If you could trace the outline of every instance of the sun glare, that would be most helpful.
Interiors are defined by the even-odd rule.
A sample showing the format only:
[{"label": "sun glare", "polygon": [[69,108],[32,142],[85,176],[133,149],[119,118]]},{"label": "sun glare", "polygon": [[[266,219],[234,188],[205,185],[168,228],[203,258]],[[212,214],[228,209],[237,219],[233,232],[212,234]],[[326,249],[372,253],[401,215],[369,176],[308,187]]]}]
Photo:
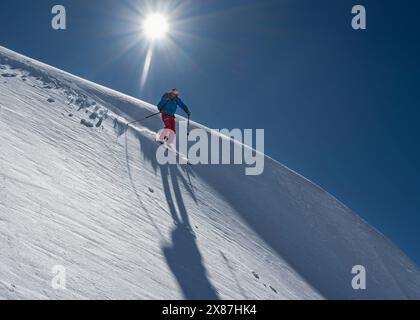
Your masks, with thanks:
[{"label": "sun glare", "polygon": [[168,32],[169,30],[169,25],[168,20],[164,15],[156,13],[157,14],[152,14],[148,16],[145,20],[143,24],[143,31],[146,37],[150,39],[151,40],[163,39]]}]

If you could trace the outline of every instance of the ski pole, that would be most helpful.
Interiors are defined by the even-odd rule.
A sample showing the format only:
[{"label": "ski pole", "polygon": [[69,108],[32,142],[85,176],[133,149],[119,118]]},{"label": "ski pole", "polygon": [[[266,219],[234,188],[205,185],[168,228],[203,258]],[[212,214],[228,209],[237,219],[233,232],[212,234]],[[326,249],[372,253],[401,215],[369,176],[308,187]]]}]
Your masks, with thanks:
[{"label": "ski pole", "polygon": [[187,130],[187,137],[189,137],[190,131],[189,133],[190,119],[190,115],[188,115]]},{"label": "ski pole", "polygon": [[[190,119],[190,114],[188,114],[187,130],[187,147],[188,145],[188,139],[190,132],[189,133]],[[190,164],[189,159],[189,154],[187,150],[187,163]]]},{"label": "ski pole", "polygon": [[153,117],[161,113],[160,111],[158,112],[153,114],[139,120],[136,120],[128,123],[127,126],[127,127],[132,124],[144,121],[145,120]]}]

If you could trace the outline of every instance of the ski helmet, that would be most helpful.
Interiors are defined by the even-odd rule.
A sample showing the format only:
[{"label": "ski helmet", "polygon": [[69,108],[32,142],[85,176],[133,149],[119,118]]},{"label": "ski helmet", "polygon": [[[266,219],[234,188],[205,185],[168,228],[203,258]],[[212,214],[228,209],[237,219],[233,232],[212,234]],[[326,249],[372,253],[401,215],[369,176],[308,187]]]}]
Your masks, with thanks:
[{"label": "ski helmet", "polygon": [[175,96],[179,96],[179,91],[175,88],[171,90],[170,93]]}]

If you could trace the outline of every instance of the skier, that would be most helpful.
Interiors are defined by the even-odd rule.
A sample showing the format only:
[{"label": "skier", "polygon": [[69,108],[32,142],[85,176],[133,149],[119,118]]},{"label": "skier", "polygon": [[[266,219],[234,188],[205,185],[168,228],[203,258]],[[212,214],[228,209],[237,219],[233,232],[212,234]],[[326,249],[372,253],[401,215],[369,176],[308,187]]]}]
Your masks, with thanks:
[{"label": "skier", "polygon": [[[175,119],[175,115],[178,106],[182,108],[190,118],[192,113],[184,103],[179,96],[179,91],[176,89],[172,89],[171,91],[166,93],[162,96],[161,100],[158,105],[158,109],[162,114],[162,119],[164,123],[164,129],[160,137],[161,142],[173,141],[176,133]],[[167,136],[169,132],[169,137]]]}]

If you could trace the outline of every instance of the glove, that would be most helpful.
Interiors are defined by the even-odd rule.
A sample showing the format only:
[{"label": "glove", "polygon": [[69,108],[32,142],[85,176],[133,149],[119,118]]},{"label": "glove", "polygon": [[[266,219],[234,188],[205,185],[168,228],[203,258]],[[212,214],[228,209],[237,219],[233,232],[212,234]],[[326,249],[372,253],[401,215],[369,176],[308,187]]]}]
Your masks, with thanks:
[{"label": "glove", "polygon": [[193,112],[189,111],[187,113],[188,117],[191,117],[192,113]]}]

